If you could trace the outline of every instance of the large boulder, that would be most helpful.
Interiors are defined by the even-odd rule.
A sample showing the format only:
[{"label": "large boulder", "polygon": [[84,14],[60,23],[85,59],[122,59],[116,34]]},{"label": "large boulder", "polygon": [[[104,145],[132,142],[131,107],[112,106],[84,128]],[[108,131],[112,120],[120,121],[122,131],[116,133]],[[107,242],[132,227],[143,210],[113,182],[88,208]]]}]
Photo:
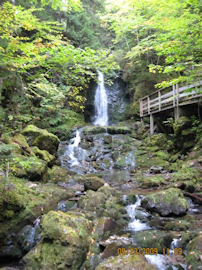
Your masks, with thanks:
[{"label": "large boulder", "polygon": [[36,157],[16,156],[12,158],[10,162],[10,169],[13,174],[14,175],[21,178],[22,177],[29,178],[27,179],[39,181],[43,179],[43,177],[47,170],[47,162]]},{"label": "large boulder", "polygon": [[39,149],[48,151],[50,154],[54,155],[58,154],[57,153],[58,146],[60,141],[59,141],[58,137],[44,129],[41,129],[33,125],[28,125],[24,130],[23,128],[22,134],[26,137],[27,141],[30,146],[37,146]]},{"label": "large boulder", "polygon": [[189,207],[188,203],[184,197],[182,191],[176,188],[172,188],[152,194],[148,195],[143,199],[142,204],[143,207],[150,211],[159,213],[162,216],[180,216],[185,215]]},{"label": "large boulder", "polygon": [[23,259],[26,265],[24,269],[42,269],[46,270],[51,269],[80,269],[80,267],[85,258],[89,248],[91,239],[90,238],[90,234],[92,229],[92,225],[90,221],[86,219],[84,214],[77,212],[69,212],[67,213],[51,211],[46,215],[45,215],[42,221],[42,232],[43,238],[38,245],[27,254]]},{"label": "large boulder", "polygon": [[120,269],[129,270],[141,269],[148,270],[153,270],[157,269],[156,267],[152,265],[148,262],[147,261],[144,256],[140,255],[132,255],[134,256],[126,255],[118,255],[120,256],[112,257],[111,257],[105,261],[99,264],[95,269],[96,270],[107,270],[105,269],[112,270],[116,270]]},{"label": "large boulder", "polygon": [[105,184],[105,181],[102,179],[96,176],[92,176],[94,175],[90,176],[86,176],[84,182],[84,186],[85,190],[92,190],[96,191],[100,188]]}]

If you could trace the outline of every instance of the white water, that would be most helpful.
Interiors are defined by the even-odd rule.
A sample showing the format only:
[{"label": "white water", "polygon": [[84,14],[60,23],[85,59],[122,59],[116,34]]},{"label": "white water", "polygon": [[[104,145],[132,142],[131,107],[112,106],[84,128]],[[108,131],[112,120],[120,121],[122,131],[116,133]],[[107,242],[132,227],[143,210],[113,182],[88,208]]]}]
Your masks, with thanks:
[{"label": "white water", "polygon": [[[126,206],[126,209],[129,216],[131,220],[131,222],[129,222],[127,229],[134,231],[138,231],[147,230],[151,228],[145,223],[143,223],[138,219],[137,218],[136,219],[137,209],[141,204],[141,199],[138,195],[137,198],[137,200],[135,204],[133,204]],[[144,215],[143,212],[142,214]]]},{"label": "white water", "polygon": [[66,150],[61,159],[62,165],[65,166],[65,163],[68,162],[68,166],[70,167],[77,166],[81,166],[84,161],[87,154],[87,151],[78,146],[81,140],[81,128],[80,130],[76,130],[76,134],[75,137],[70,140],[70,143],[71,144],[67,145]]},{"label": "white water", "polygon": [[99,126],[104,126],[108,125],[108,103],[106,90],[104,84],[104,76],[99,70],[98,73],[98,85],[96,89],[94,104],[95,106],[95,118],[94,125]]}]

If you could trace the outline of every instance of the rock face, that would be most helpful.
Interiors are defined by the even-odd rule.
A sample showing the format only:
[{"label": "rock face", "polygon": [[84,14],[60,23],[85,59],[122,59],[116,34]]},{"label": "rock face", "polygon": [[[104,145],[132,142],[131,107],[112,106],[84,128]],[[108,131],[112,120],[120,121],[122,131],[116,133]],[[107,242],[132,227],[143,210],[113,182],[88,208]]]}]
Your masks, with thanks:
[{"label": "rock face", "polygon": [[69,212],[67,213],[51,211],[46,215],[45,215],[42,221],[42,232],[43,238],[37,246],[26,255],[23,259],[26,265],[24,269],[41,269],[45,270],[52,269],[79,269],[81,265],[84,260],[90,244],[90,234],[92,227],[91,222],[85,218],[85,215],[77,212]]},{"label": "rock face", "polygon": [[48,151],[50,154],[55,155],[56,155],[59,143],[59,141],[58,137],[44,129],[41,129],[33,125],[28,125],[22,132],[22,134],[26,137],[27,141],[30,146],[37,146],[39,149]]},{"label": "rock face", "polygon": [[120,270],[118,269],[131,270],[141,269],[148,270],[156,270],[158,269],[146,261],[145,257],[141,255],[132,255],[134,256],[126,255],[120,255],[116,257],[111,257],[102,263],[101,263],[94,269],[97,270],[107,270],[105,269],[112,270]]},{"label": "rock face", "polygon": [[187,211],[189,208],[189,206],[181,191],[179,189],[175,188],[171,188],[164,191],[161,191],[151,195],[146,196],[142,202],[142,206],[146,208],[146,209],[150,211],[159,213],[162,216],[180,216],[185,215]]}]

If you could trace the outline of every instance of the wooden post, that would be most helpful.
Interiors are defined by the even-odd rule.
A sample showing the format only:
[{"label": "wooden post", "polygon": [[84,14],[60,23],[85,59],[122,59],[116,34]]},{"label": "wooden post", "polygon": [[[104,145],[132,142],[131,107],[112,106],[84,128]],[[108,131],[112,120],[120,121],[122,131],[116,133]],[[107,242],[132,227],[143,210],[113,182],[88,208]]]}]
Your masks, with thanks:
[{"label": "wooden post", "polygon": [[175,85],[172,86],[173,90],[173,107],[175,107],[175,97],[176,99],[175,94]]},{"label": "wooden post", "polygon": [[143,100],[141,98],[140,103],[140,117],[144,116],[143,115]]},{"label": "wooden post", "polygon": [[176,96],[176,102],[174,110],[174,114],[175,120],[178,120],[180,116],[179,105],[179,86],[180,85],[176,84],[176,92],[175,90]]},{"label": "wooden post", "polygon": [[159,111],[161,111],[161,93],[159,89],[158,93],[159,103]]},{"label": "wooden post", "polygon": [[150,114],[150,135],[153,135],[154,133],[154,118],[152,114]]},{"label": "wooden post", "polygon": [[150,114],[150,99],[148,95],[147,99],[148,105],[148,114]]}]

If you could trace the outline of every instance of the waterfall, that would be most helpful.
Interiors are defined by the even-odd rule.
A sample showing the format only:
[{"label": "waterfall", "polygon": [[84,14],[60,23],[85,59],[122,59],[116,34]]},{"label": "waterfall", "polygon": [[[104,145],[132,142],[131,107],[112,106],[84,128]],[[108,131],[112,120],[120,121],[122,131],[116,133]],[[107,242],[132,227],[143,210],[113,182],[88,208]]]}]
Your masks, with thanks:
[{"label": "waterfall", "polygon": [[108,103],[106,90],[104,84],[104,75],[99,70],[98,73],[98,85],[96,89],[94,104],[95,106],[95,118],[94,125],[99,126],[104,126],[108,125]]}]

